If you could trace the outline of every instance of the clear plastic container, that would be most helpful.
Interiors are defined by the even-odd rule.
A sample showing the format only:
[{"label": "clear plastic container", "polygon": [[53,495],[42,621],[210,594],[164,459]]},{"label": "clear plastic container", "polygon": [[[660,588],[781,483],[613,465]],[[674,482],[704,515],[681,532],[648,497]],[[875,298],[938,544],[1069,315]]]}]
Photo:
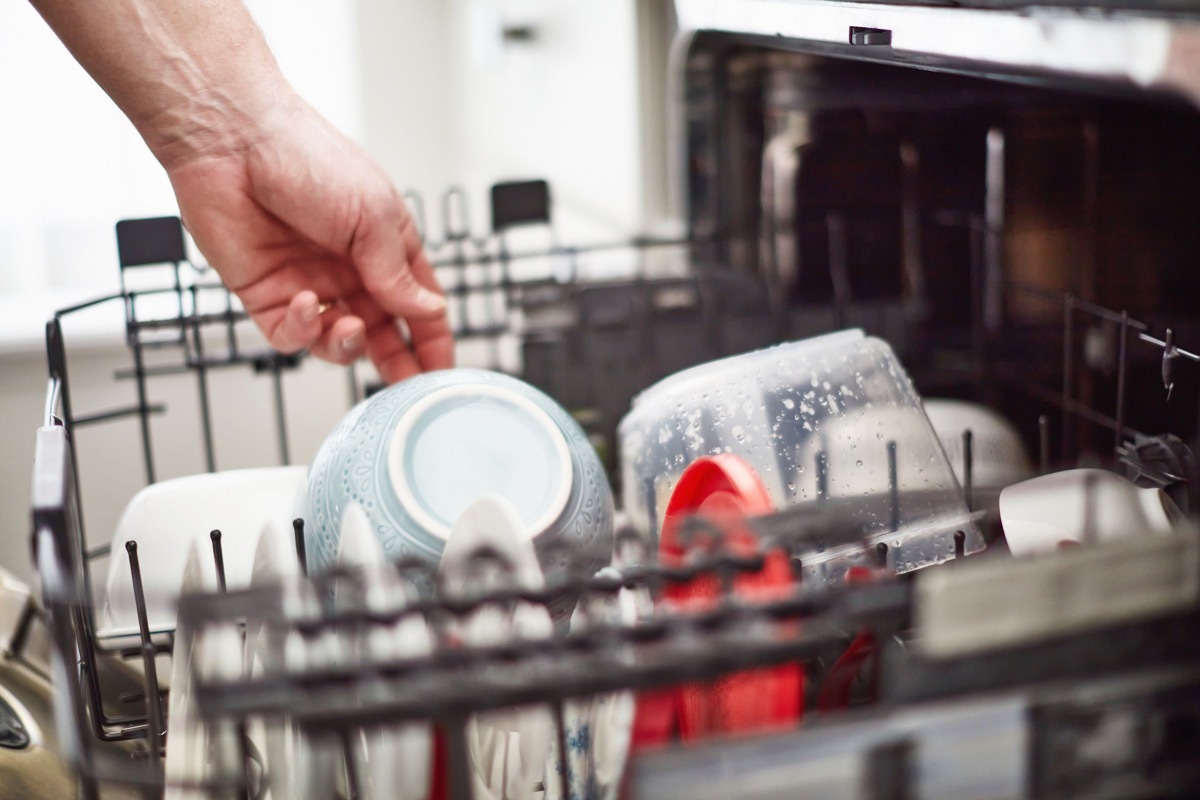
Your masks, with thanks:
[{"label": "clear plastic container", "polygon": [[668,498],[684,468],[699,456],[731,452],[746,460],[762,478],[777,509],[824,502],[862,535],[857,544],[798,552],[809,577],[838,581],[849,565],[876,563],[879,543],[887,544],[887,565],[899,573],[954,557],[954,532],[962,530],[967,554],[984,548],[983,539],[968,511],[956,478],[913,386],[890,347],[880,339],[864,336],[860,330],[846,330],[707,363],[668,377],[640,394],[619,427],[624,508],[632,523],[646,535],[656,538]]}]

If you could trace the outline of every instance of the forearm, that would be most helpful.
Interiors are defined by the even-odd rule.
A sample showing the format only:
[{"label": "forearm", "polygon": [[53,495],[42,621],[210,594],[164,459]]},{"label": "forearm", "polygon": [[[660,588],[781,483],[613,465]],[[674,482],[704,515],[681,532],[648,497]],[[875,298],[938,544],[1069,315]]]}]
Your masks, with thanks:
[{"label": "forearm", "polygon": [[265,119],[278,115],[280,103],[298,102],[283,77],[260,32],[239,0],[30,0],[76,58],[133,123],[161,163],[168,168],[209,154],[220,155],[248,147],[260,134]]}]

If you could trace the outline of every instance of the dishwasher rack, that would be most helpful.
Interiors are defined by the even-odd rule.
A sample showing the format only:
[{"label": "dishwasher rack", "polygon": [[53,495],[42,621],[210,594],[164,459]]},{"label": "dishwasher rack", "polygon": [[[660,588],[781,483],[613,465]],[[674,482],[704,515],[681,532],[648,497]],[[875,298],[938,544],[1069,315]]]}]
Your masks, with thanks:
[{"label": "dishwasher rack", "polygon": [[[549,576],[545,592],[498,590],[465,601],[436,594],[390,614],[322,607],[312,619],[288,619],[281,613],[279,591],[239,591],[183,598],[179,618],[201,627],[259,619],[312,637],[324,632],[390,624],[405,615],[422,614],[440,628],[483,605],[610,594],[623,587],[657,594],[664,585],[711,574],[725,587],[722,601],[704,613],[655,615],[628,629],[602,625],[547,640],[487,648],[440,648],[427,659],[360,664],[242,683],[198,678],[206,721],[238,730],[249,716],[289,713],[314,735],[346,740],[351,731],[400,719],[432,719],[445,734],[449,797],[468,798],[461,726],[476,711],[541,702],[559,708],[557,736],[563,738],[561,706],[568,698],[712,680],[738,670],[799,661],[810,671],[810,707],[826,682],[845,681],[834,666],[852,641],[873,641],[872,678],[856,669],[852,695],[873,700],[866,714],[923,717],[930,699],[988,697],[990,692],[1061,681],[1129,678],[1136,685],[1122,696],[1140,709],[1137,724],[1195,724],[1194,706],[1169,702],[1180,685],[1193,700],[1200,682],[1194,670],[1196,607],[1172,606],[1143,625],[1114,618],[1045,643],[1009,648],[1002,657],[975,651],[947,661],[923,659],[910,648],[921,580],[878,574],[864,584],[830,588],[797,583],[794,593],[766,602],[746,603],[731,592],[734,574],[759,569],[766,554],[782,549],[799,575],[804,551],[862,539],[858,531],[827,510],[787,512],[753,521],[763,550],[751,555],[716,550],[682,567],[661,566],[630,533],[619,533],[618,542],[644,549],[615,579],[566,572]],[[139,598],[137,549],[120,555],[86,547],[72,434],[77,426],[127,416],[139,420],[148,483],[155,477],[148,418],[165,410],[151,401],[147,388],[159,374],[193,374],[200,394],[201,429],[210,468],[214,468],[206,377],[210,369],[245,366],[271,376],[281,461],[289,461],[280,376],[302,358],[244,347],[237,331],[246,316],[219,285],[189,279],[186,264],[159,251],[152,258],[174,264],[172,285],[121,293],[59,312],[46,326],[50,379],[34,472],[33,541],[48,626],[53,633],[62,754],[79,775],[82,795],[95,798],[106,783],[126,784],[158,797],[164,785],[165,692],[158,682],[156,657],[172,646],[152,638],[141,610],[141,646],[116,655],[142,661],[144,691],[123,701],[142,712],[114,714],[105,706],[99,663],[109,657],[97,641],[89,566],[100,558],[129,557]],[[529,255],[507,253],[501,234],[508,224],[547,221],[536,201],[526,216],[494,212],[495,237],[476,241],[459,229],[428,245],[454,304],[479,296],[496,298],[504,314],[485,326],[460,317],[455,329],[463,337],[521,336],[527,379],[579,349],[655,360],[649,371],[678,369],[686,355],[700,361],[773,336],[788,322],[772,316],[766,289],[745,275],[711,274],[587,283],[576,275],[515,278],[508,266],[527,257],[575,264],[589,249],[557,246]],[[1059,448],[1051,445],[1049,411],[1037,418],[1038,456],[1043,471],[1082,452],[1080,430],[1111,433],[1113,461],[1140,480],[1168,488],[1190,514],[1198,510],[1196,464],[1184,443],[1133,427],[1126,417],[1127,367],[1136,348],[1161,360],[1163,388],[1194,378],[1200,355],[1180,347],[1172,333],[1084,300],[1010,282],[1007,292],[1037,298],[1062,310],[1061,328],[1015,332],[1059,344],[1059,385],[1034,384],[992,352],[986,331],[973,332],[961,378],[971,386],[1005,382],[1060,413]],[[105,301],[124,304],[132,371],[138,399],[128,408],[78,415],[69,388],[63,319]],[[1108,724],[1092,699],[1061,692],[1021,701],[1023,712],[1048,721],[1033,738],[1040,748],[1026,788],[1031,797],[1080,778],[1088,763],[1069,741],[1070,732]],[[835,714],[827,724],[796,734],[808,742],[822,734],[866,755],[861,797],[913,797],[916,765],[912,735],[856,741],[854,723],[840,728]],[[1078,331],[1084,323],[1115,331],[1114,404],[1100,409],[1078,390],[1081,357]],[[255,797],[263,785],[248,757],[206,788],[219,795]],[[690,757],[686,751],[642,758],[634,766],[635,784],[653,797],[657,779]],[[638,348],[672,326],[693,344],[695,326],[715,328],[699,347],[648,354]],[[1200,777],[1184,768],[1174,739],[1164,753],[1150,754],[1173,768],[1166,787],[1195,787]],[[365,707],[347,701],[358,682],[381,680],[392,688],[388,699]],[[599,398],[557,396],[568,407],[615,426]],[[138,316],[139,298],[168,297],[175,313],[152,321]],[[317,597],[354,576],[336,573],[303,579]],[[964,492],[972,501],[972,433],[964,431]],[[696,758],[717,758],[749,745],[715,743],[695,749]],[[721,541],[719,525],[694,519],[690,536]],[[689,242],[639,240],[618,245],[638,252]],[[142,743],[122,760],[98,745],[115,742]],[[165,348],[178,355],[174,362],[146,364],[144,353]],[[568,323],[546,321],[538,312],[566,305]],[[352,402],[368,390],[351,369],[348,393]],[[527,200],[549,192],[536,182],[516,189]],[[1074,754],[1057,767],[1040,760],[1060,751]],[[471,284],[466,275],[471,267],[484,268],[485,280]],[[355,797],[360,783],[350,767],[347,793]],[[1111,780],[1146,771],[1139,761]],[[861,309],[846,308],[838,318],[855,321]],[[220,536],[214,536],[214,558],[221,571]],[[1001,557],[968,559],[995,568]],[[405,562],[396,568],[411,572],[429,568]],[[541,373],[543,385],[556,379],[553,369]],[[205,296],[216,297],[217,312],[204,305]]]}]

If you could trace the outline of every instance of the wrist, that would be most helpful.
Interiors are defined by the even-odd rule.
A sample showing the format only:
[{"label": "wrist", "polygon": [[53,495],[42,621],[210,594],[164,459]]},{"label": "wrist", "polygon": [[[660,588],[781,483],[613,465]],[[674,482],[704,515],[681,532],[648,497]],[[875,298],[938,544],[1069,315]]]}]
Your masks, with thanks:
[{"label": "wrist", "polygon": [[220,158],[244,153],[264,138],[266,131],[294,112],[300,100],[272,62],[253,72],[235,76],[230,80],[198,81],[146,115],[133,121],[154,155],[168,172],[189,163],[208,158]]},{"label": "wrist", "polygon": [[84,67],[130,119],[161,163],[169,170],[189,161],[243,151],[257,141],[263,124],[284,106],[297,102],[294,94],[283,78],[261,33],[240,0],[103,0],[32,0],[34,5]]}]

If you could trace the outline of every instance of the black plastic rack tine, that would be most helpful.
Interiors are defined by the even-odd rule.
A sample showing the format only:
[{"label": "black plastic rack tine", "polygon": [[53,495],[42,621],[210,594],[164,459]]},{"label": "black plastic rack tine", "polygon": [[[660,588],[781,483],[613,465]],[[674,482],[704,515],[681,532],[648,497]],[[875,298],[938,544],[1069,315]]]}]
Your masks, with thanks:
[{"label": "black plastic rack tine", "polygon": [[[242,768],[242,778],[244,785],[242,796],[247,800],[254,800],[265,792],[265,785],[266,775],[259,769],[259,775],[255,776],[255,764],[261,765],[261,758],[256,751],[252,754],[251,750],[253,745],[249,737],[246,723],[244,719],[239,719],[234,727],[236,739],[236,747]],[[257,782],[259,789],[258,793],[253,790]]]},{"label": "black plastic rack tine", "polygon": [[1049,428],[1049,419],[1047,415],[1043,414],[1038,416],[1039,452],[1039,473],[1043,475],[1049,473],[1050,455]]},{"label": "black plastic rack tine", "polygon": [[152,641],[148,620],[148,615],[136,541],[131,540],[126,543],[126,548],[130,569],[140,637],[144,679],[144,697],[148,715],[150,740],[148,744],[154,764],[158,762],[166,728],[158,679],[156,662],[157,650]]},{"label": "black plastic rack tine", "polygon": [[304,526],[305,524],[303,518],[295,518],[292,523],[294,539],[294,544],[302,575],[308,575],[308,565],[305,541]]},{"label": "black plastic rack tine", "polygon": [[963,448],[962,459],[963,481],[963,492],[966,505],[968,511],[974,511],[974,481],[973,468],[974,464],[973,441],[973,431],[969,428],[963,430],[961,435]]},{"label": "black plastic rack tine", "polygon": [[1126,378],[1128,362],[1127,353],[1131,318],[1128,312],[1123,309],[1119,326],[1118,356],[1117,365],[1117,379],[1114,442],[1114,450],[1119,449],[1124,443]]},{"label": "black plastic rack tine", "polygon": [[220,530],[215,529],[210,532],[210,538],[214,562],[218,584],[218,589],[220,593],[227,593],[227,588],[226,575],[222,542],[222,534]]},{"label": "black plastic rack tine", "polygon": [[891,511],[889,530],[896,533],[900,527],[900,500],[897,458],[897,443],[893,440],[889,440],[886,445],[887,459],[889,503]]},{"label": "black plastic rack tine", "polygon": [[363,797],[362,790],[363,782],[361,774],[361,766],[350,730],[344,730],[338,738],[344,762],[344,768],[346,780],[347,796],[346,800],[359,800]]},{"label": "black plastic rack tine", "polygon": [[[571,769],[566,730],[564,703],[561,699],[551,704],[558,757],[561,763],[561,769],[558,774],[560,795],[564,800],[570,800],[572,796],[570,789],[571,785]],[[548,775],[547,780],[552,778]]]},{"label": "black plastic rack tine", "polygon": [[466,728],[469,717],[459,714],[447,716],[443,726],[443,734],[445,739],[447,758],[449,793],[450,800],[472,800],[473,793],[470,781],[471,768],[468,753]]},{"label": "black plastic rack tine", "polygon": [[1064,464],[1069,461],[1073,440],[1073,421],[1070,414],[1074,404],[1073,390],[1075,366],[1074,347],[1074,321],[1076,302],[1072,295],[1067,294],[1062,298],[1063,314],[1063,337],[1061,417],[1062,428],[1060,457]]}]

